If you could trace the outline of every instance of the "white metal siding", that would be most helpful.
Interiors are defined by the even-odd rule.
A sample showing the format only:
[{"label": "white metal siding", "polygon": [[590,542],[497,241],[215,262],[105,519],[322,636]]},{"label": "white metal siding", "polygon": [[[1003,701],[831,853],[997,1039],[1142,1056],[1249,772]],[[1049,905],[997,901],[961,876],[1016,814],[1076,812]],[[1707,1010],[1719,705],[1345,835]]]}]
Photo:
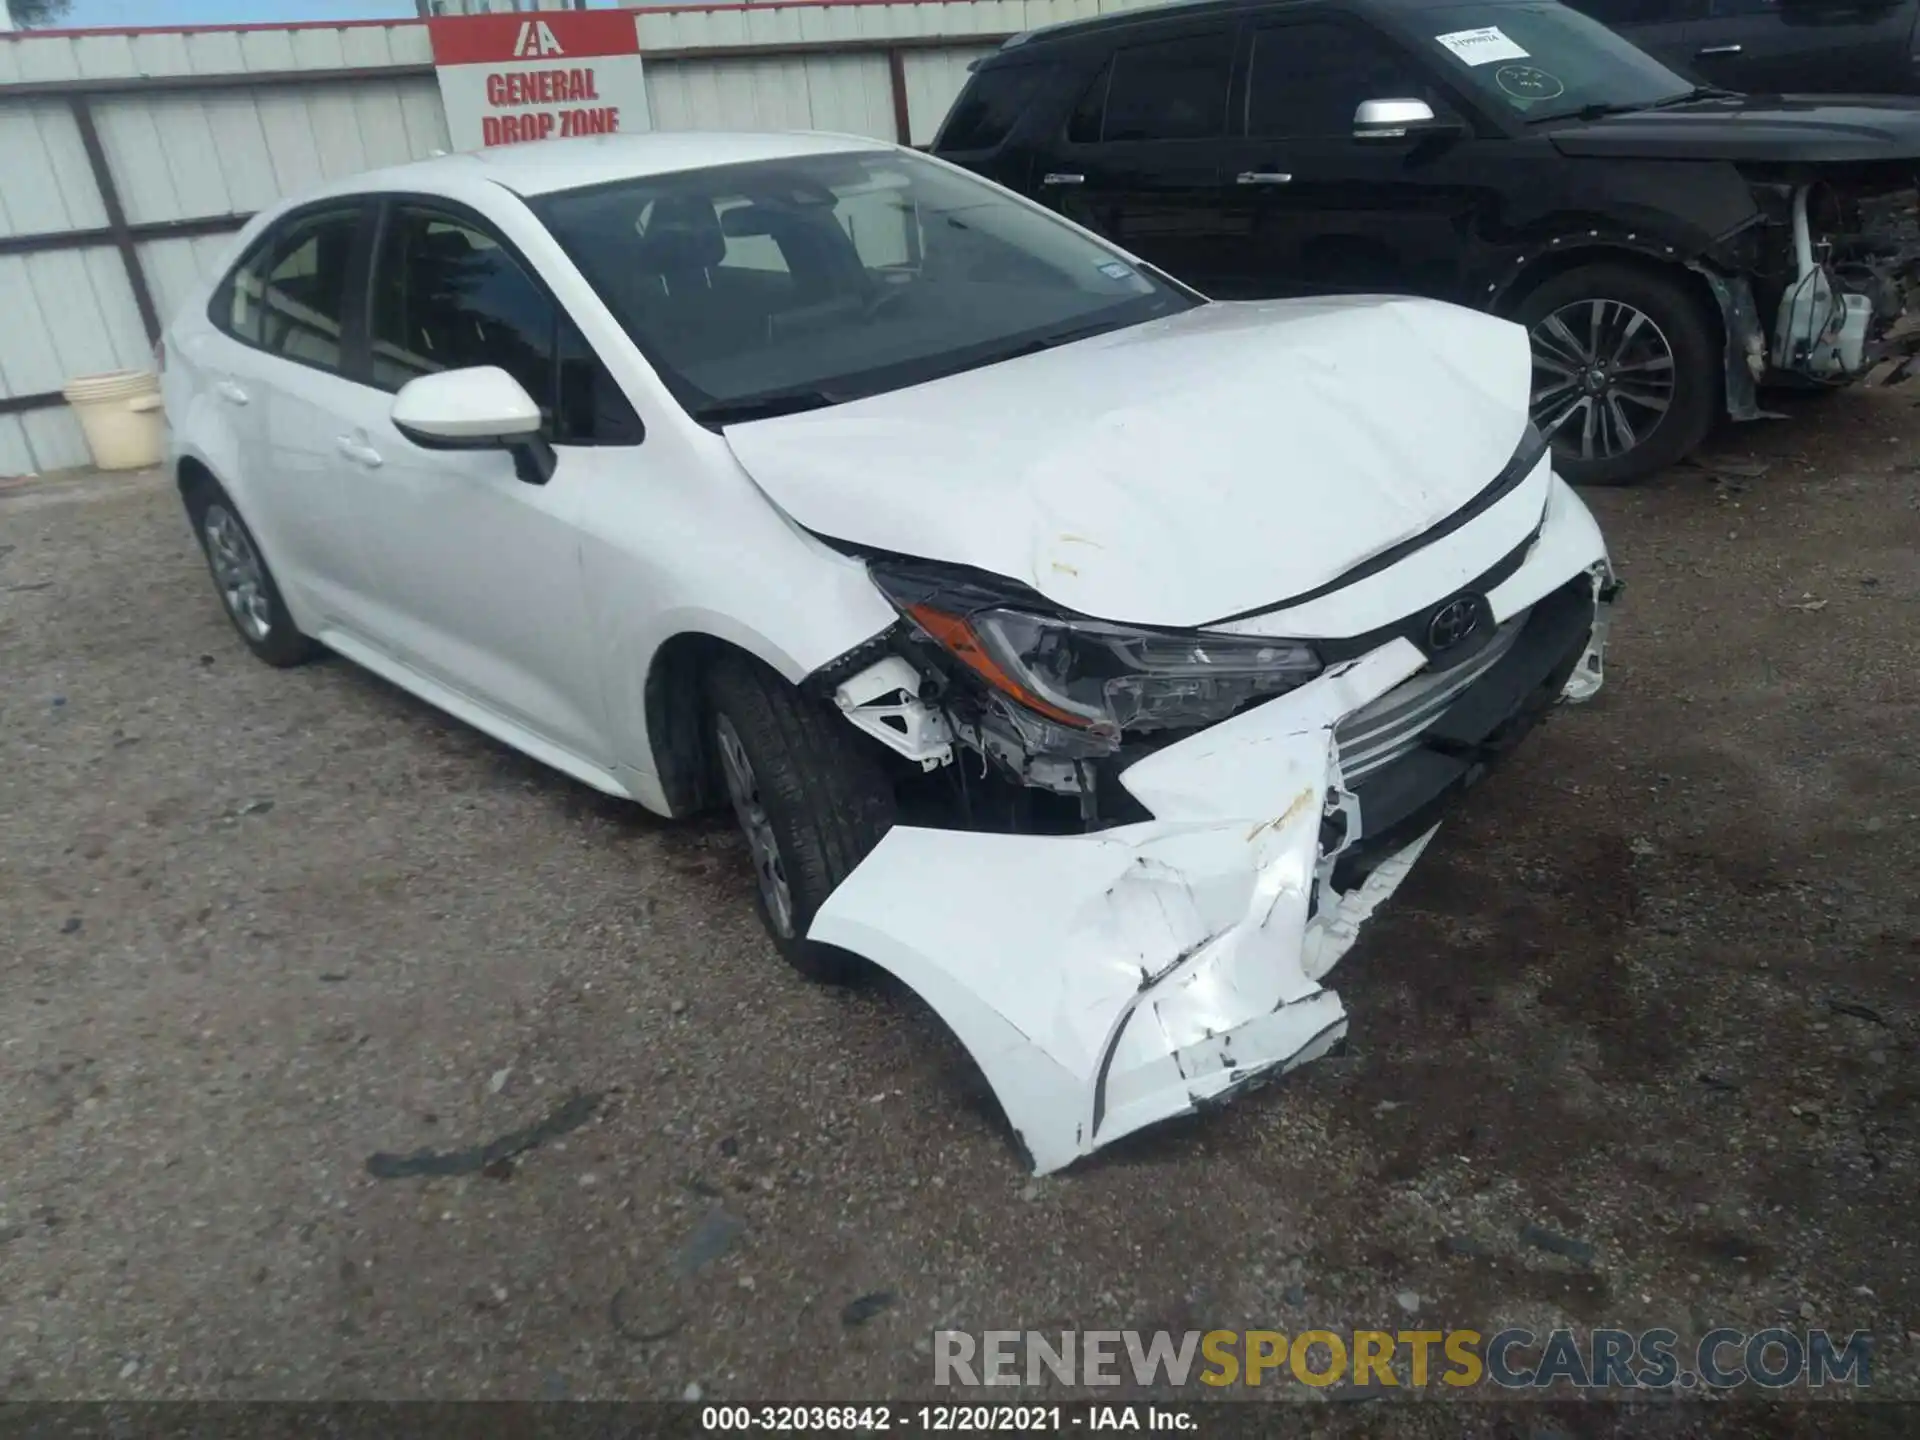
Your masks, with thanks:
[{"label": "white metal siding", "polygon": [[54,99],[0,104],[0,236],[98,228],[105,224],[105,213],[94,186],[73,118],[66,104]]},{"label": "white metal siding", "polygon": [[[73,376],[150,365],[151,357],[124,268],[111,246],[0,257],[0,394],[8,396],[58,390]],[[87,462],[87,451],[64,409],[35,411],[16,416],[0,416],[0,456],[9,456],[0,473],[62,468]],[[15,454],[24,437],[26,451]]]},{"label": "white metal siding", "polygon": [[887,60],[881,53],[658,63],[647,68],[648,99],[654,126],[660,129],[814,129],[858,134],[891,140],[895,130]]}]

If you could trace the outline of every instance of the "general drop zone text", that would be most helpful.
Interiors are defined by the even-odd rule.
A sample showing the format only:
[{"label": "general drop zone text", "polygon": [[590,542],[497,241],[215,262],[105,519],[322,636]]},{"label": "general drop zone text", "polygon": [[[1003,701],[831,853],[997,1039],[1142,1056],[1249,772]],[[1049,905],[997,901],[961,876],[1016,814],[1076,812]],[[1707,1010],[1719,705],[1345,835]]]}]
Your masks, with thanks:
[{"label": "general drop zone text", "polygon": [[[486,146],[619,132],[619,106],[580,106],[575,108],[510,115],[489,115],[482,118],[483,141]],[[487,104],[497,109],[520,105],[547,105],[599,100],[595,73],[592,67],[489,74],[486,81]]]}]

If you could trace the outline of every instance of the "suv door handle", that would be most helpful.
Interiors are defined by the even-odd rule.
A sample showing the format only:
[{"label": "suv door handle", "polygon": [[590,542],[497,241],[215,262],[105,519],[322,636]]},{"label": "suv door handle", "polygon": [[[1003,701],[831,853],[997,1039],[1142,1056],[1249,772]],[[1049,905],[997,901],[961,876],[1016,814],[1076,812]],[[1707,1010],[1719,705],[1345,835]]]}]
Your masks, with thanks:
[{"label": "suv door handle", "polygon": [[1741,53],[1743,47],[1738,42],[1701,48],[1696,53],[1695,58],[1707,58],[1729,56]]},{"label": "suv door handle", "polygon": [[1045,186],[1077,186],[1085,183],[1085,176],[1079,173],[1063,172],[1048,172],[1042,177],[1041,184]]},{"label": "suv door handle", "polygon": [[1289,173],[1270,171],[1245,171],[1236,175],[1235,180],[1238,185],[1289,184],[1294,177]]},{"label": "suv door handle", "polygon": [[214,387],[217,394],[223,399],[235,405],[244,406],[249,403],[249,396],[245,389],[232,380],[220,380]]},{"label": "suv door handle", "polygon": [[339,436],[335,443],[340,454],[357,464],[369,469],[377,469],[383,465],[383,458],[377,450],[356,440],[350,436]]}]

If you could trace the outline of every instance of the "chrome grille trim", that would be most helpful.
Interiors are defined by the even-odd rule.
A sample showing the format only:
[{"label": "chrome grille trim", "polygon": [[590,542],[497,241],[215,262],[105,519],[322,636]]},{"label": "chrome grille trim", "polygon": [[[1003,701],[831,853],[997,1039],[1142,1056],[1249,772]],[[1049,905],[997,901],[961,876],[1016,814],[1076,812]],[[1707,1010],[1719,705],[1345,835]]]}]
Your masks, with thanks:
[{"label": "chrome grille trim", "polygon": [[1335,732],[1341,774],[1347,786],[1407,754],[1460,694],[1488,672],[1514,646],[1530,612],[1522,612],[1510,618],[1479,653],[1457,667],[1441,671],[1424,669],[1342,721]]}]

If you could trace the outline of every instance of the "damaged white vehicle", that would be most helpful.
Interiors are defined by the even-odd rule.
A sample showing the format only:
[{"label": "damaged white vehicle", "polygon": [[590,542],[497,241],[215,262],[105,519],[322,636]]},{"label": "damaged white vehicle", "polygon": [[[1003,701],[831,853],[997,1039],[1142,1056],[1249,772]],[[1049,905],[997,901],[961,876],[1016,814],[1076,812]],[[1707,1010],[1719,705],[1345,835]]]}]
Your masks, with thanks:
[{"label": "damaged white vehicle", "polygon": [[780,951],[805,974],[836,979],[858,957],[893,972],[937,1010],[977,1060],[1039,1172],[1324,1054],[1349,1023],[1327,974],[1428,842],[1440,812],[1557,701],[1597,690],[1613,577],[1601,535],[1528,421],[1531,354],[1519,326],[1440,303],[1394,297],[1215,305],[1040,207],[934,159],[848,137],[672,134],[517,147],[383,171],[260,216],[241,237],[232,266],[167,332],[164,383],[180,490],[232,620],[257,655],[285,666],[329,647],[583,782],[673,816],[731,800],[754,856],[761,905]]}]

